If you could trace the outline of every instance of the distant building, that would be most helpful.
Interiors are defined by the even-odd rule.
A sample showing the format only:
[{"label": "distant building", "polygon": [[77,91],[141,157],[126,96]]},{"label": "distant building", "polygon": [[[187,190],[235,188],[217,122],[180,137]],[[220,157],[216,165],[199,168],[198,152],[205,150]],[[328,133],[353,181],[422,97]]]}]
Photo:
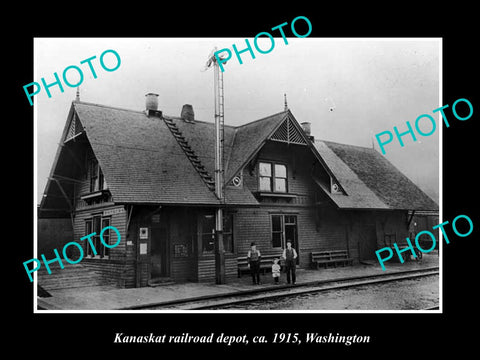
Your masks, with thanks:
[{"label": "distant building", "polygon": [[[77,101],[72,103],[40,208],[42,214],[50,212],[71,220],[74,240],[111,225],[120,231],[123,241],[111,250],[102,246],[97,235],[93,240],[99,254],[94,255],[87,242],[83,242],[85,257],[82,264],[120,287],[143,287],[159,278],[168,278],[174,281],[213,281],[215,277],[214,242],[214,211],[219,206],[224,206],[224,243],[227,280],[237,276],[237,258],[245,256],[251,242],[255,241],[262,255],[280,254],[287,239],[291,239],[299,255],[298,267],[309,268],[311,251],[336,249],[345,250],[354,261],[375,259],[375,251],[389,243],[398,242],[409,235],[409,211],[418,210],[438,211],[438,205],[374,149],[312,139],[308,123],[299,124],[289,109],[240,126],[224,126],[226,203],[221,205],[214,192],[214,123],[196,120],[191,106],[184,106],[181,116],[168,116],[150,105],[147,111],[133,111]],[[105,240],[115,242],[115,233],[106,231]]]}]

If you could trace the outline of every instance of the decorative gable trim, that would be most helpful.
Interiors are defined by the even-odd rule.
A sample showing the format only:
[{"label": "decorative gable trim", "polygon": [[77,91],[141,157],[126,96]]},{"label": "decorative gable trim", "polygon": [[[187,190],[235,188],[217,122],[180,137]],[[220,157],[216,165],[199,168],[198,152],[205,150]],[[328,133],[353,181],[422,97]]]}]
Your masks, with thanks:
[{"label": "decorative gable trim", "polygon": [[287,116],[274,133],[270,136],[270,140],[275,141],[291,144],[308,145],[305,139],[305,135],[301,133],[304,130],[299,129],[295,122],[291,120],[289,116]]},{"label": "decorative gable trim", "polygon": [[84,129],[76,113],[77,112],[73,112],[64,140],[64,142],[67,142],[73,139],[80,134],[83,133]]}]

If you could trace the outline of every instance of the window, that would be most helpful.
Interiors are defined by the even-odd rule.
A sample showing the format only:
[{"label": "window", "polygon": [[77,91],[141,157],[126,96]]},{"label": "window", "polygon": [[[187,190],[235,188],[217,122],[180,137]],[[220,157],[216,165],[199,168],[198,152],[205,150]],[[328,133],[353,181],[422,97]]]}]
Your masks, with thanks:
[{"label": "window", "polygon": [[274,176],[275,192],[287,192],[287,170],[285,165],[279,164],[275,164],[274,166],[275,172]]},{"label": "window", "polygon": [[266,191],[271,192],[272,190],[272,167],[270,163],[264,163],[260,162],[259,165],[259,187],[260,191]]},{"label": "window", "polygon": [[283,216],[281,215],[272,215],[272,247],[282,247],[283,241],[283,223],[282,225]]},{"label": "window", "polygon": [[297,215],[285,215],[271,215],[272,244],[272,247],[277,248],[286,248],[286,241],[288,240],[292,241],[292,247],[297,248]]},{"label": "window", "polygon": [[[203,215],[201,219],[201,234],[202,252],[213,252],[215,249],[215,215],[211,214]],[[224,252],[234,252],[233,233],[233,214],[225,214],[223,221],[223,234]]]},{"label": "window", "polygon": [[225,216],[224,214],[223,231],[223,239],[225,253],[226,252],[234,253],[233,234],[233,214],[226,214]]},{"label": "window", "polygon": [[259,190],[269,192],[280,192],[287,193],[287,169],[286,165],[282,164],[263,162],[259,162]]},{"label": "window", "polygon": [[215,240],[215,215],[203,215],[201,222],[201,232],[202,252],[211,252],[214,250]]},{"label": "window", "polygon": [[[91,242],[87,239],[84,240],[86,244],[86,253],[88,257],[104,258],[109,256],[109,248],[104,246],[101,241],[100,236],[102,229],[110,225],[110,218],[103,218],[99,215],[85,221],[85,236],[95,232],[96,234],[90,238],[94,248],[95,248],[95,252],[90,243]],[[110,229],[108,229],[103,232],[102,236],[105,243],[110,244]]]},{"label": "window", "polygon": [[95,158],[91,158],[89,161],[89,165],[90,187],[90,192],[106,189],[107,185],[104,178],[103,173],[99,165],[97,160]]},{"label": "window", "polygon": [[[103,233],[102,236],[105,244],[111,245],[110,244],[110,229],[106,229]],[[102,218],[102,226],[100,231],[104,229],[106,227],[110,226],[110,219],[108,218]],[[110,248],[106,247],[102,244],[101,243],[101,248],[103,251],[103,253],[101,257],[105,256],[108,257]]]}]

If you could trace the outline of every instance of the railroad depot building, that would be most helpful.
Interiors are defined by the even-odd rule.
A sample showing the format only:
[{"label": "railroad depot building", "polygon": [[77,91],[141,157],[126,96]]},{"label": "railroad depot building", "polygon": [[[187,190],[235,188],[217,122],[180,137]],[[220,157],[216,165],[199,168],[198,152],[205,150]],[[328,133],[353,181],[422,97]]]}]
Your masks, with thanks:
[{"label": "railroad depot building", "polygon": [[[375,250],[403,240],[409,235],[409,227],[414,211],[438,211],[438,205],[374,149],[317,140],[311,136],[308,123],[300,124],[289,109],[236,127],[225,125],[224,131],[225,203],[221,204],[214,193],[214,124],[196,119],[191,105],[184,105],[179,116],[167,116],[153,106],[144,111],[135,111],[88,103],[75,100],[72,104],[39,209],[39,214],[54,214],[58,218],[69,219],[73,230],[59,247],[94,232],[98,234],[93,240],[98,253],[94,254],[87,241],[80,242],[84,247],[84,258],[80,263],[86,271],[95,272],[103,282],[121,287],[141,287],[153,284],[159,279],[170,279],[177,282],[215,281],[214,233],[216,208],[224,207],[224,229],[225,269],[227,281],[238,276],[238,258],[245,257],[253,240],[263,255],[280,255],[288,238],[299,253],[298,264],[299,268],[310,268],[311,252],[326,250],[345,250],[355,262],[376,259]],[[101,245],[98,235],[105,226],[115,226],[120,232],[122,240],[118,246],[108,249]],[[114,231],[106,231],[103,238],[112,244],[116,242]],[[47,259],[53,258],[53,252],[44,252]]]}]

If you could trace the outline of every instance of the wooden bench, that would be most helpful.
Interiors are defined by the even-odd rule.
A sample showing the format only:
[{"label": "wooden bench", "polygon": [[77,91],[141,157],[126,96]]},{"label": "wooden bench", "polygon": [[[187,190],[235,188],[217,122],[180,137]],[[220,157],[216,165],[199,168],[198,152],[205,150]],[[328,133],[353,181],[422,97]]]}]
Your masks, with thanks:
[{"label": "wooden bench", "polygon": [[[274,259],[277,258],[280,260],[279,263],[280,265],[282,263],[281,254],[269,254],[267,255],[262,255],[260,261],[260,270],[264,272],[263,273],[264,275],[267,271],[271,271],[272,264]],[[248,272],[251,270],[248,266],[248,261],[247,256],[243,257],[239,257],[237,258],[238,268],[238,277],[241,277],[242,272]]]},{"label": "wooden bench", "polygon": [[353,259],[348,256],[348,250],[331,250],[329,251],[320,251],[311,253],[311,264],[312,268],[319,269],[319,265],[322,264],[327,269],[328,264],[332,264],[336,267],[338,263],[343,266],[348,265],[352,265]]}]

